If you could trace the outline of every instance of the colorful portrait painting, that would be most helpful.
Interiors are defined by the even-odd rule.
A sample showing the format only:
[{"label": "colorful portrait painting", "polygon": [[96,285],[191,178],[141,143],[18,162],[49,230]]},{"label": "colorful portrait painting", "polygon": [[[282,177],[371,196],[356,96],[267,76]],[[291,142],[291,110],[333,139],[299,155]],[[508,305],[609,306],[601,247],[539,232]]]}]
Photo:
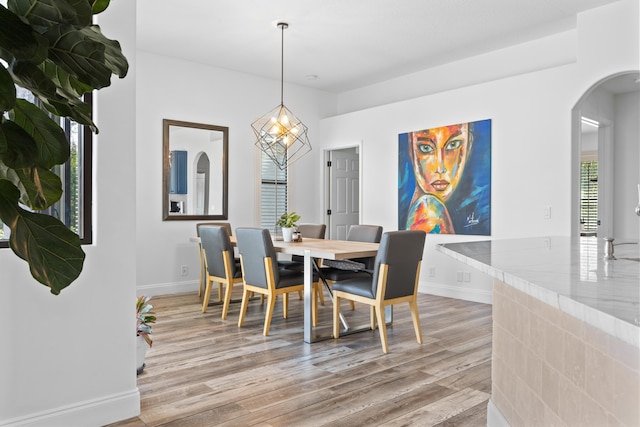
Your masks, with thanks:
[{"label": "colorful portrait painting", "polygon": [[399,135],[398,194],[398,229],[420,229],[428,233],[474,235],[491,235],[491,120],[483,120],[403,133]]}]

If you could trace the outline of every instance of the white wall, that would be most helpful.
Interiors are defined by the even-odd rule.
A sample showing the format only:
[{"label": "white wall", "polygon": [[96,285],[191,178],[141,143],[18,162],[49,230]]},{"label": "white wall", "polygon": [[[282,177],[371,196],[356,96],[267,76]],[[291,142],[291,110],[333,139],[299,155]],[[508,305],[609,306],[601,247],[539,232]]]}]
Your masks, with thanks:
[{"label": "white wall", "polygon": [[[258,160],[251,123],[280,103],[280,82],[144,52],[138,52],[138,73],[145,78],[138,79],[136,89],[137,107],[137,191],[136,258],[138,270],[137,284],[138,292],[150,295],[197,289],[199,262],[195,244],[188,241],[195,233],[195,225],[198,221],[162,221],[162,118],[225,126],[229,127],[229,221],[234,229],[241,226],[255,226],[259,223],[257,194],[259,177]],[[300,213],[305,222],[318,222],[322,220],[322,199],[318,177],[321,173],[321,150],[316,149],[319,139],[318,125],[320,117],[332,114],[335,103],[335,95],[292,86],[285,86],[284,102],[309,128],[309,137],[314,150],[292,165],[289,178],[293,184],[289,200],[289,208]],[[188,265],[189,276],[185,278],[180,275],[181,265]]]},{"label": "white wall", "polygon": [[139,398],[135,374],[135,242],[135,83],[135,4],[131,2],[112,2],[106,12],[98,18],[106,36],[119,40],[130,63],[129,75],[123,80],[114,78],[111,86],[98,92],[96,118],[100,133],[95,140],[94,175],[94,244],[84,247],[87,258],[80,278],[56,297],[30,277],[27,264],[19,259],[8,249],[0,250],[0,269],[2,273],[2,294],[0,304],[0,425],[59,426],[84,426],[101,425],[137,414],[139,410]]},{"label": "white wall", "polygon": [[[446,90],[452,80],[445,80],[442,92],[332,117],[321,122],[322,139],[327,146],[340,146],[355,141],[363,141],[363,222],[383,225],[386,230],[397,229],[397,170],[398,134],[414,130],[476,120],[492,119],[492,239],[553,235],[570,235],[572,165],[571,110],[584,92],[603,77],[624,70],[638,69],[638,1],[630,0],[600,8],[580,17],[576,31],[577,62],[531,72],[452,90]],[[479,301],[491,301],[491,281],[481,273],[468,269],[436,251],[435,244],[450,242],[480,240],[480,236],[428,235],[421,277],[421,291]],[[496,73],[508,74],[511,69],[523,71],[513,48],[489,54]],[[456,63],[456,73],[450,75],[464,84],[472,80],[476,70],[473,64],[488,63],[482,58],[476,57]],[[400,93],[407,93],[414,81],[413,76],[393,81]],[[547,53],[552,57],[561,57],[565,44],[553,45],[541,40],[548,49],[560,51]],[[457,271],[470,271],[471,282],[457,282]],[[551,219],[544,219],[544,207],[551,207]],[[435,277],[426,277],[430,268],[435,268]],[[364,89],[359,91],[363,99],[368,97]],[[526,47],[533,50],[535,42]]]},{"label": "white wall", "polygon": [[[560,98],[556,95],[574,86],[571,79],[575,66],[560,67],[442,93],[327,119],[322,122],[323,140],[338,145],[351,141],[363,141],[363,223],[382,224],[385,230],[397,230],[397,168],[398,134],[414,130],[456,123],[488,119],[492,119],[492,238],[522,237],[540,235],[569,235],[569,218],[568,185],[563,188],[562,183],[570,181],[569,168],[556,166],[570,163],[570,145],[560,145],[557,141],[570,140],[569,113],[573,102],[569,97]],[[482,274],[459,265],[449,257],[436,252],[434,245],[447,242],[481,240],[487,237],[428,234],[421,277],[421,290],[482,301],[490,301],[490,280]],[[457,271],[470,271],[471,282],[457,283]],[[552,206],[552,219],[543,219],[544,206]],[[427,270],[435,268],[435,277],[427,278]]]},{"label": "white wall", "polygon": [[339,94],[338,112],[342,114],[410,99],[467,86],[475,85],[499,79],[506,78],[530,72],[573,63],[576,61],[576,47],[577,31],[571,30],[549,36],[529,42],[497,50],[463,60],[448,63],[398,78]]}]

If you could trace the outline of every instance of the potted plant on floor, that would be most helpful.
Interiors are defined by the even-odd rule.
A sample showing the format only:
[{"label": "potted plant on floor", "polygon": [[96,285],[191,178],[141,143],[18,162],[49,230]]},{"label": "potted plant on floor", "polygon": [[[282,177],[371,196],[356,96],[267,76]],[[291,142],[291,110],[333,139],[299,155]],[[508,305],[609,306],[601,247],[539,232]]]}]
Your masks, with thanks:
[{"label": "potted plant on floor", "polygon": [[291,212],[289,213],[283,213],[280,218],[277,222],[276,225],[281,227],[283,237],[283,241],[288,242],[292,241],[293,228],[297,227],[297,223],[301,217],[295,212]]},{"label": "potted plant on floor", "polygon": [[152,345],[152,327],[149,325],[156,322],[156,315],[151,311],[153,307],[149,302],[152,297],[141,295],[136,299],[136,320],[137,326],[136,335],[137,357],[137,376],[144,370],[146,354],[148,350]]}]

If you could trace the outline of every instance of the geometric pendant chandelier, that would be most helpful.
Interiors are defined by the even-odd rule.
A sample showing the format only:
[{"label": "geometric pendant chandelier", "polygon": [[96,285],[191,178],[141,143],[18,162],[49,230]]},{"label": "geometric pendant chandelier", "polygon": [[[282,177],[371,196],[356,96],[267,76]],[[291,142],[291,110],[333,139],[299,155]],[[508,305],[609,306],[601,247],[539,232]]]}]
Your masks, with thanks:
[{"label": "geometric pendant chandelier", "polygon": [[311,150],[311,145],[308,139],[308,129],[283,103],[284,37],[284,30],[288,28],[288,24],[280,21],[277,25],[281,30],[281,97],[280,104],[252,123],[253,130],[256,137],[255,145],[273,160],[280,170],[284,170],[288,166]]}]

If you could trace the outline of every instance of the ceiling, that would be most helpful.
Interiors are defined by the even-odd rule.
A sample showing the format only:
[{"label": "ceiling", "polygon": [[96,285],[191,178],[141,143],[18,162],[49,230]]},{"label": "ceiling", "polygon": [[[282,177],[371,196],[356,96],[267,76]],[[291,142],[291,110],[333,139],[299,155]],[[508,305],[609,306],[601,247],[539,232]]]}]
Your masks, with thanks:
[{"label": "ceiling", "polygon": [[138,49],[272,79],[280,80],[280,56],[281,31],[275,26],[278,21],[287,21],[290,27],[284,31],[284,79],[288,82],[335,93],[351,90],[446,63],[574,28],[578,12],[617,1],[614,0],[314,0],[137,0],[137,25]]}]

